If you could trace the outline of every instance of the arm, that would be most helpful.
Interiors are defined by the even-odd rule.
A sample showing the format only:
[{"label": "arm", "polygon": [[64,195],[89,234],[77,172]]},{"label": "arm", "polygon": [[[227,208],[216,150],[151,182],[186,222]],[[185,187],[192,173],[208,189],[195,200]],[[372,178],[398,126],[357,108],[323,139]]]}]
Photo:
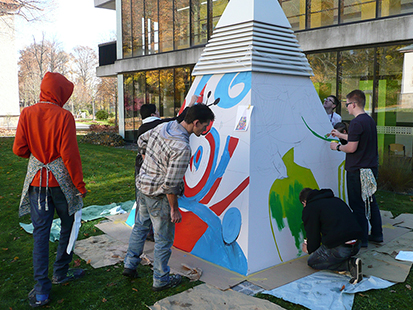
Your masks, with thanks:
[{"label": "arm", "polygon": [[[307,210],[311,212],[305,212],[303,215],[303,221],[306,234],[307,238],[307,242],[305,245],[305,250],[306,248],[308,254],[310,254],[316,250],[317,250],[321,243],[321,239],[320,224],[315,210]],[[303,252],[304,250],[304,244],[303,246]],[[307,208],[308,206],[304,207]]]},{"label": "arm", "polygon": [[181,195],[183,178],[188,167],[189,161],[190,161],[191,153],[189,146],[179,150],[176,150],[169,155],[169,162],[168,166],[166,170],[165,178],[164,182],[162,186],[163,188],[163,192],[167,194],[169,193],[177,195]]},{"label": "arm", "polygon": [[171,214],[170,212],[171,218],[171,222],[176,223],[180,223],[182,219],[182,216],[179,209],[177,195],[173,194],[168,194],[166,195],[171,209]]},{"label": "arm", "polygon": [[24,127],[25,119],[26,119],[25,115],[26,115],[24,110],[23,110],[20,117],[17,128],[14,142],[13,147],[13,151],[15,155],[25,158],[29,158],[31,153],[28,144],[25,133]]},{"label": "arm", "polygon": [[59,150],[60,155],[69,173],[73,183],[80,192],[82,197],[85,197],[87,193],[83,179],[83,175],[82,166],[76,135],[76,130],[75,123],[74,119],[72,115],[68,113],[64,119],[64,126],[62,132]]},{"label": "arm", "polygon": [[[354,153],[357,149],[358,145],[358,141],[354,141],[349,142],[345,145],[340,145],[339,150],[345,153]],[[333,150],[337,150],[337,145],[339,145],[339,143],[335,142],[331,142],[330,145],[330,149]]]},{"label": "arm", "polygon": [[143,157],[143,159],[146,152],[146,149],[149,138],[152,131],[153,130],[149,130],[144,133],[139,137],[137,142],[139,149],[139,151]]},{"label": "arm", "polygon": [[347,140],[348,142],[348,134],[346,134],[342,133],[335,129],[334,128],[331,132],[331,135],[334,137],[336,137],[340,139]]}]

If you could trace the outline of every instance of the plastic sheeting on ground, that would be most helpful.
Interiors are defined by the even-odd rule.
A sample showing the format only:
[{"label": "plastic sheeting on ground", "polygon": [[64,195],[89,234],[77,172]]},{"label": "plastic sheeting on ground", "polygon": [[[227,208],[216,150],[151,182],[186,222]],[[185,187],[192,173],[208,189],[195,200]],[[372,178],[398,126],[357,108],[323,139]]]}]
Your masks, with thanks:
[{"label": "plastic sheeting on ground", "polygon": [[[128,201],[119,203],[112,203],[108,205],[92,205],[82,209],[82,220],[86,222],[110,215],[113,215],[123,213],[122,211],[129,212],[131,211],[135,201],[131,200],[132,201]],[[118,212],[114,213],[110,211],[113,210]]]},{"label": "plastic sheeting on ground", "polygon": [[349,276],[343,275],[328,271],[321,271],[269,291],[264,291],[261,293],[272,295],[283,300],[304,306],[312,310],[341,310],[346,309],[351,310],[352,308],[355,293],[367,291],[373,289],[382,289],[394,285],[394,283],[372,276],[363,278],[361,282],[354,285],[349,283]]},{"label": "plastic sheeting on ground", "polygon": [[[93,205],[86,207],[82,209],[82,214],[81,219],[86,222],[100,218],[110,215],[125,213],[130,212],[133,207],[135,200],[128,201],[119,203],[114,203],[107,205]],[[49,240],[52,242],[58,241],[60,236],[61,222],[59,218],[58,218],[53,220]],[[19,223],[22,228],[29,234],[33,234],[33,224],[31,223],[29,224]]]}]

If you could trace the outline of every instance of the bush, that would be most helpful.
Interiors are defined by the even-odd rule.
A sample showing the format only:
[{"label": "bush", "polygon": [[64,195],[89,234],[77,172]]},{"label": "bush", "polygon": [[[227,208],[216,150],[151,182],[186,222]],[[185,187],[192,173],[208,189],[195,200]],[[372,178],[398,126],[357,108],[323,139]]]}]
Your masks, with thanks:
[{"label": "bush", "polygon": [[86,143],[99,145],[114,146],[122,146],[124,145],[124,141],[122,137],[118,134],[114,132],[111,132],[104,131],[100,132],[91,132],[81,138],[81,142]]},{"label": "bush", "polygon": [[97,132],[112,132],[116,133],[118,132],[118,128],[117,126],[103,125],[97,124],[93,124],[89,126],[90,130],[90,131]]},{"label": "bush", "polygon": [[383,164],[379,166],[378,183],[378,188],[382,190],[386,190],[395,192],[399,193],[403,193],[412,191],[413,185],[412,160],[409,158],[392,156],[388,156],[383,158]]},{"label": "bush", "polygon": [[95,115],[96,119],[101,120],[107,120],[109,116],[108,112],[104,110],[100,110],[98,111],[97,111]]},{"label": "bush", "polygon": [[116,124],[115,123],[115,118],[114,117],[110,117],[109,119],[108,117],[108,123],[112,125]]}]

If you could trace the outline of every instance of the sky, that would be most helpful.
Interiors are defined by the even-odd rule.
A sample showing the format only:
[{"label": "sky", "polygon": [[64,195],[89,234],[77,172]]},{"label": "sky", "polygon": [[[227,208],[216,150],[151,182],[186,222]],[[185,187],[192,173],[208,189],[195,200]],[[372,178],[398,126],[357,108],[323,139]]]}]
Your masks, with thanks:
[{"label": "sky", "polygon": [[47,40],[54,40],[60,41],[65,52],[71,52],[74,47],[78,45],[89,46],[97,51],[98,44],[115,40],[116,22],[116,14],[114,10],[95,8],[93,0],[55,0],[55,5],[52,12],[47,13],[43,21],[39,22],[28,22],[19,17],[16,22],[16,49],[20,50],[33,43],[33,35],[37,41],[41,41],[42,36],[43,31]]}]

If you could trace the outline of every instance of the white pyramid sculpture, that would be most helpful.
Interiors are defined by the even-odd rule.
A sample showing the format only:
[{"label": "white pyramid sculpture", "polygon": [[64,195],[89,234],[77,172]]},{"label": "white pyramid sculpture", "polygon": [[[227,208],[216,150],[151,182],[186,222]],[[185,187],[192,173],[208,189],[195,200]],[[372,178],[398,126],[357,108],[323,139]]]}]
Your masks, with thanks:
[{"label": "white pyramid sculpture", "polygon": [[203,138],[191,137],[193,157],[185,177],[185,195],[179,199],[184,221],[176,226],[175,246],[211,262],[241,274],[248,275],[258,271],[302,256],[301,245],[304,238],[301,217],[302,206],[298,199],[298,194],[303,187],[322,188],[331,188],[337,196],[345,198],[342,163],[345,155],[329,150],[329,140],[325,136],[332,128],[311,80],[312,71],[277,0],[231,0],[224,12],[192,74],[196,77],[185,101],[193,95],[201,95],[199,102],[210,105],[216,117],[210,132]]}]

